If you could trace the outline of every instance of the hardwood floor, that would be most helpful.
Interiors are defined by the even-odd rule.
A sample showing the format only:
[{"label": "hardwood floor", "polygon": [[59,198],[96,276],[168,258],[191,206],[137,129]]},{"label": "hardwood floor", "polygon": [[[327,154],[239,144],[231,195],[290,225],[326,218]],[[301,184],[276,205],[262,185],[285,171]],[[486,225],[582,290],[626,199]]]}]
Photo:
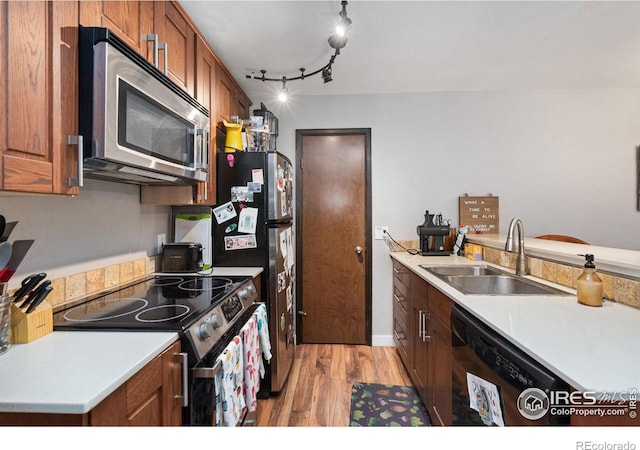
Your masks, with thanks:
[{"label": "hardwood floor", "polygon": [[257,425],[276,427],[288,426],[333,427],[346,427],[349,423],[349,415],[351,388],[354,382],[364,382],[403,385],[411,385],[410,379],[394,347],[373,347],[362,345],[320,344],[303,344],[296,347],[296,354],[287,383],[279,394],[258,401],[258,412]]}]

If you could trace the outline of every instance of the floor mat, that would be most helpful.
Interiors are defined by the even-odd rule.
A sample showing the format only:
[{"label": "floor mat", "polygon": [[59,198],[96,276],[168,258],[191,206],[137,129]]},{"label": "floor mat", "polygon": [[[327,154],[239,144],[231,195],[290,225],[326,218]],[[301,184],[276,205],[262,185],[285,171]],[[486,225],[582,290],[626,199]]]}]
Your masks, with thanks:
[{"label": "floor mat", "polygon": [[350,411],[350,427],[368,427],[377,426],[381,427],[392,426],[430,426],[431,424],[427,411],[415,387],[355,382],[352,387]]}]

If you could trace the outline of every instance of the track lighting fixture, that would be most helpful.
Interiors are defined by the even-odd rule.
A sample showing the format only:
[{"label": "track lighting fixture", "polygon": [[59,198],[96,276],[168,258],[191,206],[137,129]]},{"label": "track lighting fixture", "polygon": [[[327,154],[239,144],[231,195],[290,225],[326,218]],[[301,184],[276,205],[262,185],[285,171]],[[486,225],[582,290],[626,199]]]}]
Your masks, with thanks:
[{"label": "track lighting fixture", "polygon": [[266,77],[266,69],[260,70],[261,75],[256,77],[255,72],[245,76],[247,78],[262,81],[269,81],[282,82],[282,90],[278,97],[283,102],[287,100],[288,92],[286,85],[287,81],[302,80],[308,78],[320,73],[325,84],[332,81],[332,66],[336,57],[340,54],[340,50],[345,47],[348,41],[347,36],[353,21],[347,15],[346,7],[348,3],[346,0],[341,1],[342,8],[339,14],[339,21],[336,26],[335,33],[328,40],[330,47],[335,50],[328,63],[311,73],[305,74],[305,68],[299,68],[300,75],[295,77],[288,77],[284,76],[277,78]]}]

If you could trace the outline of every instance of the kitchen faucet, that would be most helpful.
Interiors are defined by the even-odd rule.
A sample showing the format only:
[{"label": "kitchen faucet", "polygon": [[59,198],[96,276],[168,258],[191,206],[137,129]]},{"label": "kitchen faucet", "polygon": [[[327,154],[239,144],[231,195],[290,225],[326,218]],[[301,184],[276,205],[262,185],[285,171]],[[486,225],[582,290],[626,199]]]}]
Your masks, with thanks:
[{"label": "kitchen faucet", "polygon": [[510,252],[514,252],[514,232],[517,227],[518,235],[518,249],[516,263],[516,275],[520,276],[529,274],[529,267],[527,259],[524,252],[524,234],[522,221],[518,218],[513,218],[510,223],[505,247],[505,251]]}]

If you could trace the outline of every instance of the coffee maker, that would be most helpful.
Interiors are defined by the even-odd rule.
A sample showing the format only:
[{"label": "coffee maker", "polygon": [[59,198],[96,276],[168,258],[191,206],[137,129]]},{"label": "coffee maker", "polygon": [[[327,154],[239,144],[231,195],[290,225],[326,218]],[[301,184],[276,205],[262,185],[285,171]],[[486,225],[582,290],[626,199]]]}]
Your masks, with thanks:
[{"label": "coffee maker", "polygon": [[426,256],[451,255],[451,251],[445,250],[445,237],[449,236],[450,230],[450,226],[443,223],[442,215],[429,214],[428,209],[425,213],[425,219],[423,224],[417,226],[417,234],[419,235],[421,255]]}]

